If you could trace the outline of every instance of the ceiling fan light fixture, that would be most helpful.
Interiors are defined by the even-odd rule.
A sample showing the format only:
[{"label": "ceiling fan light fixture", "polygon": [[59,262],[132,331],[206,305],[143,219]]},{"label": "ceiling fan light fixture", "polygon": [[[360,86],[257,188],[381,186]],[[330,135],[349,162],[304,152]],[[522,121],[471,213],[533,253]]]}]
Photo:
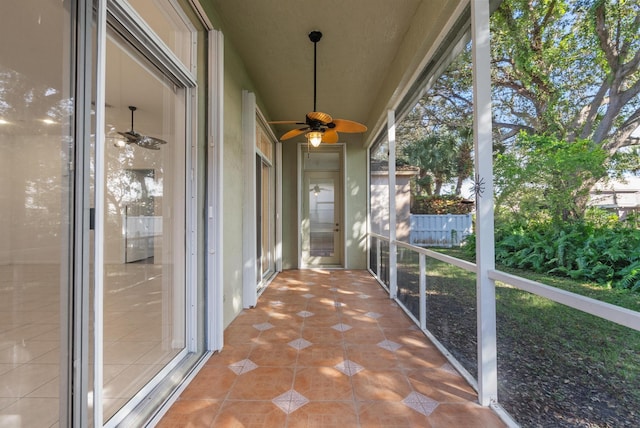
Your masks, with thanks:
[{"label": "ceiling fan light fixture", "polygon": [[316,131],[311,131],[306,134],[306,137],[308,141],[313,147],[317,147],[321,144],[323,135],[322,132]]}]

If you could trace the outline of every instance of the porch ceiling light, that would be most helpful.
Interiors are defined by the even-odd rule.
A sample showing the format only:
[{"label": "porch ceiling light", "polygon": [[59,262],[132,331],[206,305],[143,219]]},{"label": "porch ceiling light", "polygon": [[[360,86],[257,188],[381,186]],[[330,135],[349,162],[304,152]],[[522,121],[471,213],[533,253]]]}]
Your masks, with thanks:
[{"label": "porch ceiling light", "polygon": [[313,147],[317,147],[321,144],[323,135],[322,132],[318,131],[311,131],[306,134],[306,137],[308,141]]}]

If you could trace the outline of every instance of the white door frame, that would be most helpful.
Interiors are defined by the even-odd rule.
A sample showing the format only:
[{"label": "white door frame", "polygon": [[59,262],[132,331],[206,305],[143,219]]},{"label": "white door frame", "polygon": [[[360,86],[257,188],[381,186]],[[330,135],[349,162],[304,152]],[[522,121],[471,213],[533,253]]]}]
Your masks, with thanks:
[{"label": "white door frame", "polygon": [[[346,189],[346,179],[347,175],[346,166],[346,143],[338,143],[331,145],[322,145],[317,148],[312,147],[308,149],[308,144],[304,143],[299,143],[297,147],[297,186],[298,190],[297,195],[297,231],[298,267],[301,269],[309,269],[326,267],[337,268],[344,268],[349,265],[347,263],[346,230],[346,212],[347,208]],[[303,210],[304,167],[304,157],[307,150],[330,150],[331,148],[340,153],[340,168],[339,173],[341,177],[340,202],[340,209],[341,219],[340,223],[341,233],[341,242],[337,244],[340,245],[342,255],[340,263],[337,265],[324,266],[320,265],[307,265],[303,258],[302,244],[303,242],[302,236],[303,230],[302,225],[302,221],[304,217]]]}]

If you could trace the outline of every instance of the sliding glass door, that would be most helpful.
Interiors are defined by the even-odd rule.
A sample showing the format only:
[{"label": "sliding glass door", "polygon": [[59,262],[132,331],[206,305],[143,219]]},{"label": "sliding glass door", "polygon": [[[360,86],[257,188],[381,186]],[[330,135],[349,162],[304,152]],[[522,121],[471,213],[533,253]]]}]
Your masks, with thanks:
[{"label": "sliding glass door", "polygon": [[107,40],[106,59],[105,142],[104,169],[105,173],[104,192],[103,282],[102,291],[103,317],[103,379],[102,402],[105,422],[137,394],[175,357],[185,349],[185,299],[186,293],[185,266],[185,233],[186,91],[161,73],[122,38],[111,31]]},{"label": "sliding glass door", "polygon": [[0,427],[37,427],[66,426],[69,406],[70,334],[70,299],[73,294],[72,237],[74,178],[74,135],[75,109],[74,84],[71,77],[76,75],[75,43],[72,37],[76,32],[75,5],[68,1],[48,2],[26,0],[4,5],[0,19],[0,103]]}]

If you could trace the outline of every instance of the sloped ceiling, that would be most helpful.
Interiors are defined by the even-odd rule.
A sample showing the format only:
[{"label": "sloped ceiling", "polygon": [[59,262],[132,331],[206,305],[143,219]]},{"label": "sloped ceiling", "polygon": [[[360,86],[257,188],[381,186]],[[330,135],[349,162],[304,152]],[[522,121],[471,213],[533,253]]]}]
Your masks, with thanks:
[{"label": "sloped ceiling", "polygon": [[[209,0],[220,19],[226,43],[231,43],[241,57],[255,86],[269,120],[304,120],[305,114],[313,110],[313,44],[307,36],[313,30],[320,30],[324,35],[317,46],[317,110],[328,113],[335,118],[355,120],[368,126],[371,130],[384,112],[384,107],[422,63],[458,2],[441,0],[329,0],[320,1],[299,0]],[[355,134],[341,134],[342,140],[362,141],[367,137]],[[275,129],[277,136],[293,127],[289,126]]]}]

